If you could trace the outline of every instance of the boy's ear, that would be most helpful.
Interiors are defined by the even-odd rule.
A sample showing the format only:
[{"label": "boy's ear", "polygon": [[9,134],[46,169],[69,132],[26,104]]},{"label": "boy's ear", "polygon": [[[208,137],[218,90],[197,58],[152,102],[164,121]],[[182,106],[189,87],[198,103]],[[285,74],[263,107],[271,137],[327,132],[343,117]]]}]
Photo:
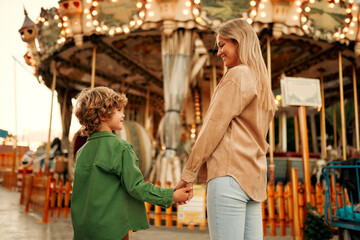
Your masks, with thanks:
[{"label": "boy's ear", "polygon": [[105,122],[108,120],[106,117],[99,115],[99,117],[100,121]]}]

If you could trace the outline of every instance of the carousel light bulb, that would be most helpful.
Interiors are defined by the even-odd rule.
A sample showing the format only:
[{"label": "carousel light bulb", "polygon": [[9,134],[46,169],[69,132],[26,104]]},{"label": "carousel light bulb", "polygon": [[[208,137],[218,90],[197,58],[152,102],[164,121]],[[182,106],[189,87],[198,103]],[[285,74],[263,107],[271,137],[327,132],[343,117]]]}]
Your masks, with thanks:
[{"label": "carousel light bulb", "polygon": [[87,22],[86,25],[87,27],[91,27],[91,22]]},{"label": "carousel light bulb", "polygon": [[190,7],[191,7],[191,2],[190,1],[186,1],[185,4],[185,6]]},{"label": "carousel light bulb", "polygon": [[198,15],[199,13],[199,11],[196,7],[194,10],[193,8],[193,13],[194,15]]},{"label": "carousel light bulb", "polygon": [[122,31],[121,27],[118,27],[114,30],[118,33],[122,32]]},{"label": "carousel light bulb", "polygon": [[301,1],[296,1],[296,6],[299,6],[297,7],[301,6]]},{"label": "carousel light bulb", "polygon": [[90,20],[92,17],[89,13],[86,17],[86,18]]},{"label": "carousel light bulb", "polygon": [[142,3],[140,2],[139,2],[136,4],[137,8],[141,8],[142,7]]},{"label": "carousel light bulb", "polygon": [[95,9],[94,11],[93,9],[92,14],[94,16],[98,15],[98,13]]},{"label": "carousel light bulb", "polygon": [[187,15],[189,13],[187,9],[184,9],[183,12],[184,15]]},{"label": "carousel light bulb", "polygon": [[305,12],[310,12],[311,8],[310,7],[306,7],[305,10]]},{"label": "carousel light bulb", "polygon": [[250,14],[253,16],[256,16],[257,13],[256,10],[252,10]]},{"label": "carousel light bulb", "polygon": [[152,17],[154,16],[154,12],[150,11],[152,12],[149,12],[149,16]]},{"label": "carousel light bulb", "polygon": [[302,12],[302,8],[297,8],[297,12],[300,13]]},{"label": "carousel light bulb", "polygon": [[135,26],[135,21],[133,20],[130,21],[130,25],[131,27]]},{"label": "carousel light bulb", "polygon": [[145,0],[150,3],[152,0]]},{"label": "carousel light bulb", "polygon": [[200,23],[202,20],[202,18],[200,17],[196,17],[195,21],[198,23]]},{"label": "carousel light bulb", "polygon": [[152,8],[151,7],[151,5],[152,4],[149,3],[145,4],[145,8],[148,9]]},{"label": "carousel light bulb", "polygon": [[105,31],[109,30],[107,29],[109,28],[105,25],[101,28]]},{"label": "carousel light bulb", "polygon": [[354,33],[353,29],[352,31],[351,29],[349,32],[350,35],[353,35]]},{"label": "carousel light bulb", "polygon": [[68,21],[68,17],[66,16],[64,16],[63,19],[63,21]]},{"label": "carousel light bulb", "polygon": [[139,17],[143,18],[145,16],[145,12],[143,11],[142,10],[139,14]]},{"label": "carousel light bulb", "polygon": [[352,9],[353,11],[357,11],[358,10],[357,6],[353,6]]},{"label": "carousel light bulb", "polygon": [[61,39],[58,39],[57,42],[57,44],[61,44],[62,43]]},{"label": "carousel light bulb", "polygon": [[358,20],[358,18],[357,17],[353,17],[352,20],[353,22],[357,22]]},{"label": "carousel light bulb", "polygon": [[58,14],[57,16],[56,14],[54,17],[55,20],[58,20],[59,18]]},{"label": "carousel light bulb", "polygon": [[67,32],[63,29],[62,31],[61,29],[61,33],[60,31],[61,35],[65,35],[66,33]]},{"label": "carousel light bulb", "polygon": [[91,4],[95,7],[99,6],[98,5],[98,2],[96,1],[95,1]]},{"label": "carousel light bulb", "polygon": [[350,19],[348,18],[347,18],[343,21],[346,23],[350,23]]},{"label": "carousel light bulb", "polygon": [[259,6],[260,9],[264,9],[265,7],[266,6],[262,3],[260,3]]},{"label": "carousel light bulb", "polygon": [[308,30],[308,25],[304,25],[302,26],[303,30]]},{"label": "carousel light bulb", "polygon": [[329,6],[330,8],[334,8],[335,4],[334,3],[330,3]]},{"label": "carousel light bulb", "polygon": [[45,21],[44,24],[45,26],[49,26],[49,22],[47,21]]},{"label": "carousel light bulb", "polygon": [[62,37],[61,40],[63,42],[67,41],[66,40],[65,37]]},{"label": "carousel light bulb", "polygon": [[260,16],[263,18],[267,17],[266,16],[266,13],[265,12],[261,12]]},{"label": "carousel light bulb", "polygon": [[101,31],[101,27],[97,26],[99,27],[96,27],[96,31],[99,32]]},{"label": "carousel light bulb", "polygon": [[85,9],[84,12],[85,14],[89,14],[90,13],[89,9]]},{"label": "carousel light bulb", "polygon": [[349,0],[349,3],[352,4],[354,3],[354,0]]},{"label": "carousel light bulb", "polygon": [[342,39],[346,37],[345,36],[344,34],[340,34],[340,38]]},{"label": "carousel light bulb", "polygon": [[100,24],[99,23],[97,20],[94,20],[93,22],[93,26],[94,24],[95,26]]},{"label": "carousel light bulb", "polygon": [[143,21],[141,20],[137,20],[137,25],[142,25]]},{"label": "carousel light bulb", "polygon": [[349,31],[349,28],[348,27],[344,27],[343,30],[344,34],[345,33]]},{"label": "carousel light bulb", "polygon": [[118,1],[116,0],[112,0],[113,3],[114,1],[114,3]]},{"label": "carousel light bulb", "polygon": [[350,25],[350,27],[354,27],[355,26],[355,22],[351,22]]},{"label": "carousel light bulb", "polygon": [[46,19],[45,18],[41,18],[41,22],[43,22],[44,23]]},{"label": "carousel light bulb", "polygon": [[262,0],[263,3],[266,3],[268,1],[266,0]]},{"label": "carousel light bulb", "polygon": [[130,31],[131,30],[127,27],[124,27],[124,31],[125,33],[129,33]]},{"label": "carousel light bulb", "polygon": [[60,22],[56,25],[60,28],[62,27],[62,23]]},{"label": "carousel light bulb", "polygon": [[66,22],[64,22],[63,25],[64,27],[68,27],[68,23]]},{"label": "carousel light bulb", "polygon": [[256,4],[256,2],[252,0],[251,2],[250,0],[250,4],[253,8]]},{"label": "carousel light bulb", "polygon": [[340,32],[336,32],[335,34],[334,32],[334,37],[338,38],[340,34],[338,33]]},{"label": "carousel light bulb", "polygon": [[301,20],[303,23],[307,21],[307,17],[303,16],[301,19]]},{"label": "carousel light bulb", "polygon": [[296,15],[294,17],[293,15],[293,20],[296,21],[300,18]]},{"label": "carousel light bulb", "polygon": [[349,8],[347,8],[346,11],[346,13],[349,13],[347,14],[351,13],[352,10]]},{"label": "carousel light bulb", "polygon": [[246,21],[250,24],[254,23],[252,22],[254,21],[250,18],[249,17]]},{"label": "carousel light bulb", "polygon": [[89,4],[93,1],[91,0],[87,0],[87,4],[88,2]]},{"label": "carousel light bulb", "polygon": [[311,4],[315,3],[315,0],[311,0],[309,1]]},{"label": "carousel light bulb", "polygon": [[68,34],[72,31],[70,29],[66,29],[66,33]]},{"label": "carousel light bulb", "polygon": [[110,29],[109,32],[110,35],[114,35],[115,33],[116,32],[112,29]]},{"label": "carousel light bulb", "polygon": [[338,4],[339,2],[339,0],[334,0],[335,4]]},{"label": "carousel light bulb", "polygon": [[196,4],[200,4],[200,0],[194,0],[195,5]]}]

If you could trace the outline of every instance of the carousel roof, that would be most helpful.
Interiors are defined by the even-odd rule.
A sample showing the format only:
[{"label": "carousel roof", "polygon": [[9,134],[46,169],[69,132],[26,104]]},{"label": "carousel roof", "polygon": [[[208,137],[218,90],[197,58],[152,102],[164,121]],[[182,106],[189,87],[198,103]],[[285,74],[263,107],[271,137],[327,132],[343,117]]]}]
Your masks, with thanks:
[{"label": "carousel roof", "polygon": [[[57,88],[69,88],[73,96],[82,89],[90,86],[93,49],[96,47],[96,70],[95,85],[104,85],[120,91],[125,88],[132,105],[142,107],[145,103],[147,89],[149,88],[153,105],[159,113],[163,111],[163,80],[161,42],[163,33],[170,34],[175,29],[191,29],[197,32],[197,37],[202,43],[199,49],[203,48],[208,58],[195,85],[209,89],[208,85],[213,73],[213,65],[218,79],[223,75],[223,63],[216,55],[214,30],[222,22],[235,17],[243,17],[252,23],[260,38],[264,57],[267,57],[266,39],[270,35],[272,76],[272,85],[274,89],[279,88],[281,75],[310,78],[320,78],[320,73],[324,74],[325,102],[327,106],[339,101],[339,73],[338,52],[342,50],[343,62],[344,90],[345,98],[353,98],[352,71],[353,65],[358,70],[359,60],[355,53],[357,41],[356,34],[349,32],[358,25],[354,19],[357,5],[353,4],[349,14],[349,3],[342,6],[338,4],[331,9],[328,2],[263,0],[242,1],[234,0],[223,1],[205,0],[189,0],[167,1],[175,10],[170,22],[164,12],[166,8],[163,1],[108,0],[102,1],[88,0],[83,2],[81,14],[78,16],[82,25],[81,38],[81,47],[77,44],[74,29],[70,26],[75,20],[65,15],[63,10],[55,8],[43,10],[36,24],[40,49],[40,63],[36,66],[37,72],[49,87],[51,86],[52,72],[50,68],[50,61],[56,61],[58,70]],[[280,17],[281,9],[286,9],[282,21]],[[278,13],[275,9],[281,7]],[[350,14],[350,23],[347,22]]]}]

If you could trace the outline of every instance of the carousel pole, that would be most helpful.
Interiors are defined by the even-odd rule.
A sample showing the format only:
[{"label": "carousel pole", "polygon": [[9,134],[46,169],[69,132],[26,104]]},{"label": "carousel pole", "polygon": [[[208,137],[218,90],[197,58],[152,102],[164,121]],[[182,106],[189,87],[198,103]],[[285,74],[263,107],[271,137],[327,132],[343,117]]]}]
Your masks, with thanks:
[{"label": "carousel pole", "polygon": [[65,117],[66,107],[66,103],[68,92],[68,88],[66,88],[63,101],[62,114],[61,113],[62,119],[62,124],[64,130],[65,124]]},{"label": "carousel pole", "polygon": [[[275,168],[273,152],[274,152],[274,121],[271,121],[269,128],[269,143],[270,147],[269,154],[270,159],[269,160],[269,181],[273,183],[275,186]],[[271,52],[270,39],[270,35],[268,35],[267,38],[267,65],[269,77],[270,85],[270,89],[271,87]]]},{"label": "carousel pole", "polygon": [[150,126],[150,124],[148,124],[149,119],[150,105],[150,86],[148,86],[146,92],[146,98],[145,115],[144,126],[146,131],[149,132]]},{"label": "carousel pole", "polygon": [[92,67],[91,82],[91,89],[93,89],[95,85],[95,76],[96,60],[96,46],[94,46],[93,50],[92,63]]},{"label": "carousel pole", "polygon": [[298,109],[299,117],[300,128],[301,142],[302,151],[303,165],[303,176],[305,188],[306,201],[309,205],[311,201],[311,192],[310,171],[309,156],[309,152],[307,128],[306,111],[306,107],[301,105]]},{"label": "carousel pole", "polygon": [[335,104],[334,104],[332,109],[333,121],[333,126],[334,142],[334,149],[337,149],[337,125],[336,110]]},{"label": "carousel pole", "polygon": [[345,120],[344,101],[343,82],[342,63],[342,54],[340,50],[339,52],[339,79],[340,97],[340,104],[341,122],[341,128],[342,146],[343,160],[346,160],[346,152],[347,146],[346,139]]},{"label": "carousel pole", "polygon": [[321,92],[322,106],[320,116],[321,134],[321,153],[322,159],[326,159],[327,158],[326,145],[326,128],[325,109],[325,105],[324,92],[324,88],[323,77],[324,69],[319,69],[320,73],[320,78]]},{"label": "carousel pole", "polygon": [[299,145],[299,128],[298,117],[296,116],[294,116],[294,122],[295,138],[295,152],[299,153],[298,152],[300,151],[299,148],[300,150]]},{"label": "carousel pole", "polygon": [[45,166],[45,175],[49,175],[50,171],[50,148],[51,134],[52,120],[53,106],[53,102],[54,94],[56,83],[56,77],[57,73],[56,68],[56,62],[52,62],[51,65],[51,67],[53,71],[53,77],[51,89],[52,93],[51,101],[50,118],[49,124],[48,139],[46,146]]},{"label": "carousel pole", "polygon": [[355,120],[355,127],[356,145],[356,150],[359,151],[360,151],[359,133],[359,124],[358,107],[358,99],[357,92],[356,75],[356,66],[354,62],[353,69],[353,84],[354,98],[354,102]]}]

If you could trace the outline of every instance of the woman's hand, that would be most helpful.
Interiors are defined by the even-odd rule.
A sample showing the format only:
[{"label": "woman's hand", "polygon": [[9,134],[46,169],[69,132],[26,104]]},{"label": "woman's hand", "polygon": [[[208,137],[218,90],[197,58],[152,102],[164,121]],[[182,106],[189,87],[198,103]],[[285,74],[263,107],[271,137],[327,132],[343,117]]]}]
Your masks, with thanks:
[{"label": "woman's hand", "polygon": [[192,189],[191,187],[186,187],[175,190],[174,188],[173,202],[174,201],[176,203],[188,202],[190,194],[188,193],[193,190]]},{"label": "woman's hand", "polygon": [[[176,191],[177,190],[185,187],[189,187],[190,188],[188,201],[193,197],[193,183],[189,183],[181,179],[177,185],[176,186],[174,190]],[[177,204],[183,205],[187,203],[188,202],[183,201],[184,202],[180,202]]]}]

